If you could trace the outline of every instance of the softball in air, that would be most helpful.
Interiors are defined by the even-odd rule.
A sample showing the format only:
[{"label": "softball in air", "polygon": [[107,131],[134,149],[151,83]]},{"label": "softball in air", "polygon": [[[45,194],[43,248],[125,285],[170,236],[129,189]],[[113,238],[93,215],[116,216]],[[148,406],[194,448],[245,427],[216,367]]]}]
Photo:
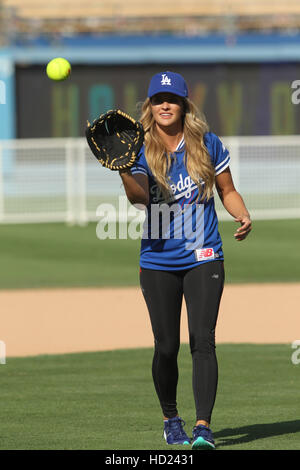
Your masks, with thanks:
[{"label": "softball in air", "polygon": [[46,70],[47,75],[51,80],[60,81],[64,80],[68,78],[71,72],[71,66],[67,59],[61,58],[53,58],[48,64]]}]

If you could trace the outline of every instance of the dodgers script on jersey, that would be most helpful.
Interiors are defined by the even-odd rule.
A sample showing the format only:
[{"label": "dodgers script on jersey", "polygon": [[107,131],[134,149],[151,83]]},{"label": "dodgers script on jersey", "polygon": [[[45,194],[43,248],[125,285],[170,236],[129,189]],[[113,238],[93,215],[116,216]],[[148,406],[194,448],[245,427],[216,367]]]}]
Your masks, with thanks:
[{"label": "dodgers script on jersey", "polygon": [[[174,270],[187,269],[212,260],[223,260],[222,241],[218,229],[218,222],[213,197],[200,203],[198,196],[198,188],[187,172],[184,162],[185,146],[183,138],[172,156],[172,163],[168,174],[172,193],[169,199],[165,200],[147,163],[143,146],[137,161],[131,169],[132,174],[143,174],[148,176],[150,197],[149,204],[146,209],[146,216],[144,224],[144,231],[141,243],[140,264],[142,268],[165,270]],[[215,134],[209,132],[204,135],[204,141],[209,153],[217,176],[228,167],[230,160],[229,152]]]}]

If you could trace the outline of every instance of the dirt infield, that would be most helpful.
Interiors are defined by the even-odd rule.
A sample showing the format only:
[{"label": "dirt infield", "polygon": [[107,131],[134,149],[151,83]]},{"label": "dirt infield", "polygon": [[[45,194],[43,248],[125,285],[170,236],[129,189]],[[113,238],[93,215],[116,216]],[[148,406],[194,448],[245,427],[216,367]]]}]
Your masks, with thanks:
[{"label": "dirt infield", "polygon": [[[71,288],[64,289],[13,290],[0,291],[1,319],[0,340],[6,344],[6,357],[102,350],[110,350],[118,348],[152,347],[153,343],[151,328],[145,303],[139,288]],[[300,283],[288,284],[226,285],[222,299],[216,333],[217,343],[291,343],[300,337]],[[186,311],[184,303],[182,314],[182,327],[181,334],[182,342],[188,342]]]}]

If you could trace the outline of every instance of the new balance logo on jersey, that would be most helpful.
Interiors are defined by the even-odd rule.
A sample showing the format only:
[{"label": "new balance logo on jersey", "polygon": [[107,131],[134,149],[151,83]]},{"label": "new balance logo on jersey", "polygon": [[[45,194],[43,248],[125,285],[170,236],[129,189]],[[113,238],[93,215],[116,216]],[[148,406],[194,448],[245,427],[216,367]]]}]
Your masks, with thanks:
[{"label": "new balance logo on jersey", "polygon": [[171,85],[171,79],[169,78],[168,77],[166,74],[162,74],[162,78],[161,83],[163,85]]},{"label": "new balance logo on jersey", "polygon": [[215,257],[214,249],[212,248],[204,248],[202,249],[196,249],[195,252],[195,256],[197,261],[207,260],[210,259],[214,259]]}]

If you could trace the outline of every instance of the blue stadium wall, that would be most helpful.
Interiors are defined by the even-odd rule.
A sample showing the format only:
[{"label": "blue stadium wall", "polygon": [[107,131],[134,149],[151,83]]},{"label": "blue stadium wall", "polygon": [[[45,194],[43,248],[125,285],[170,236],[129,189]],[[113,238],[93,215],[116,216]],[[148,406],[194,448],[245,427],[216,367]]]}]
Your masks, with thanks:
[{"label": "blue stadium wall", "polygon": [[[8,139],[18,137],[74,137],[83,136],[86,120],[91,121],[108,109],[119,107],[134,115],[138,115],[136,104],[145,100],[150,76],[159,71],[173,70],[182,73],[187,80],[191,98],[205,114],[211,129],[219,135],[285,135],[300,134],[300,106],[292,103],[292,82],[300,79],[300,35],[289,36],[271,35],[246,35],[235,37],[219,35],[201,38],[166,36],[87,37],[61,38],[59,45],[54,47],[44,38],[35,39],[0,50],[0,139]],[[46,63],[54,57],[65,57],[72,63],[72,74],[70,79],[64,82],[52,82],[45,76]]]}]

